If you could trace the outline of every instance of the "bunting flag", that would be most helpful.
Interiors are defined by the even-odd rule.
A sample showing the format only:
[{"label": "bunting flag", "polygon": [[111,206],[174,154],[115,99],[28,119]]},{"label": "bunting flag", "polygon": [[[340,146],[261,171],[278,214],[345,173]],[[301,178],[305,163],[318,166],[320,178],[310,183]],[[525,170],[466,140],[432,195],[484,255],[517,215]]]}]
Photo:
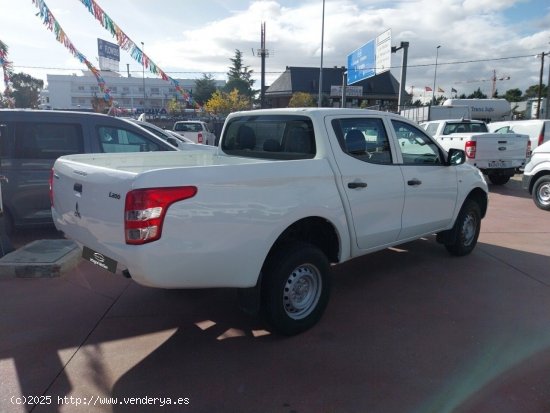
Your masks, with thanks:
[{"label": "bunting flag", "polygon": [[0,40],[0,66],[2,66],[3,71],[4,85],[5,83],[4,97],[9,108],[15,108],[15,101],[13,97],[11,97],[11,90],[10,86],[11,80],[11,76],[13,73],[12,63],[7,60],[7,52],[8,50],[7,45]]},{"label": "bunting flag", "polygon": [[442,88],[438,86],[437,92],[440,93],[444,93],[445,92]]},{"label": "bunting flag", "polygon": [[145,68],[149,69],[151,73],[155,74],[165,81],[169,81],[174,85],[176,90],[180,93],[186,102],[190,102],[191,98],[190,94],[180,86],[178,81],[170,77],[155,64],[120,28],[104,11],[97,3],[95,0],[80,0],[81,2],[102,26],[116,39],[118,45],[123,49],[129,52],[132,58],[142,65]]},{"label": "bunting flag", "polygon": [[425,91],[427,92],[431,92],[433,91],[431,87],[427,86],[425,86]]},{"label": "bunting flag", "polygon": [[105,82],[100,74],[100,71],[91,64],[82,53],[79,52],[70,40],[43,0],[32,0],[33,4],[38,8],[40,17],[47,28],[55,34],[56,40],[63,44],[70,52],[75,57],[89,69],[96,78],[99,87],[103,94],[104,100],[111,106],[113,102],[110,91],[106,86]]},{"label": "bunting flag", "polygon": [[452,93],[457,93],[457,90],[453,88],[451,90]]}]

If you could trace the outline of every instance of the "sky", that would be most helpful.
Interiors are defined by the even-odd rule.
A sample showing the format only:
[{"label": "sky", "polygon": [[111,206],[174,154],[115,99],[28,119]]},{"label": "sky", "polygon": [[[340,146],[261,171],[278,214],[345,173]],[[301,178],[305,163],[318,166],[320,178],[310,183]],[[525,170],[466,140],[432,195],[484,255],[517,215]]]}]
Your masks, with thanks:
[{"label": "sky", "polygon": [[[432,87],[436,76],[436,87],[445,91],[443,95],[451,97],[451,88],[468,95],[478,88],[490,96],[493,74],[497,77],[496,87],[499,93],[516,88],[523,91],[530,86],[538,84],[541,66],[540,54],[550,52],[550,0],[325,0],[324,27],[323,31],[323,0],[290,1],[286,0],[95,0],[98,4],[136,45],[144,44],[144,51],[152,61],[172,78],[201,78],[205,72],[217,79],[226,80],[226,74],[237,49],[243,53],[243,63],[253,70],[257,89],[260,84],[261,60],[257,54],[260,44],[261,23],[266,22],[266,48],[270,51],[266,63],[266,84],[270,85],[289,66],[320,67],[322,54],[324,67],[346,66],[348,54],[391,28],[392,46],[399,46],[401,42],[409,42],[406,89],[417,98],[431,94],[424,91],[426,86]],[[38,9],[32,0],[0,0],[0,38],[8,47],[8,57],[16,73],[23,72],[45,81],[47,74],[81,74],[84,67],[56,38],[37,15]],[[75,47],[97,68],[97,38],[116,43],[116,39],[92,16],[80,0],[45,0],[46,4]],[[142,66],[121,49],[120,71],[125,75],[128,66],[134,76],[142,76]],[[401,73],[402,50],[392,54],[391,72],[399,82]],[[548,84],[550,61],[550,55],[545,60],[543,83]]]}]

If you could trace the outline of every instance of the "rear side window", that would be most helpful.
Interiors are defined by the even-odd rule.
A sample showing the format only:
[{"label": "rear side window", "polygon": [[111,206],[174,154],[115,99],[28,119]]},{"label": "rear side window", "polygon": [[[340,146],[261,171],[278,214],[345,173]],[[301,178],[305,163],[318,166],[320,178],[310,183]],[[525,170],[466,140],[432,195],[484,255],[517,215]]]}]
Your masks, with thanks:
[{"label": "rear side window", "polygon": [[368,163],[385,164],[392,164],[392,159],[390,145],[382,119],[378,118],[349,118],[347,119],[336,119],[332,121],[332,126],[343,151],[353,157]]},{"label": "rear side window", "polygon": [[143,152],[164,150],[159,144],[143,136],[128,130],[109,126],[101,126],[97,128],[101,148],[103,152],[108,153],[135,152]]},{"label": "rear side window", "polygon": [[436,134],[439,124],[437,123],[430,123],[432,124],[428,124],[427,128],[425,128],[426,132],[431,135],[433,136]]},{"label": "rear side window", "polygon": [[61,156],[72,154],[83,153],[84,149],[82,129],[79,124],[50,123],[30,122],[19,122],[15,124],[15,146],[14,157],[20,159],[56,159]]},{"label": "rear side window", "polygon": [[222,150],[226,153],[239,156],[274,159],[306,159],[313,158],[316,153],[316,148],[312,122],[308,117],[292,115],[260,115],[233,119],[226,125],[222,142]]}]

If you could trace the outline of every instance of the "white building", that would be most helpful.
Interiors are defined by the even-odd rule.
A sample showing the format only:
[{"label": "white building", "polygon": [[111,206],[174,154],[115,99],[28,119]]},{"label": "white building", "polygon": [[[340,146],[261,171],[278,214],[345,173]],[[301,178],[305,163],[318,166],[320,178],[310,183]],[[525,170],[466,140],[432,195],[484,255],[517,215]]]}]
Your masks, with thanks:
[{"label": "white building", "polygon": [[[167,103],[174,98],[181,102],[183,98],[170,81],[165,81],[159,78],[141,77],[123,77],[118,72],[106,71],[101,71],[101,75],[110,91],[117,107],[123,108],[133,112],[141,113],[144,109],[148,113],[158,113],[166,109]],[[96,79],[90,71],[83,71],[83,75],[47,75],[47,87],[41,93],[41,109],[49,109],[91,110],[94,97],[103,97]],[[196,79],[176,79],[180,87],[192,93],[195,86]],[[226,81],[214,80],[217,87],[223,87]]]}]

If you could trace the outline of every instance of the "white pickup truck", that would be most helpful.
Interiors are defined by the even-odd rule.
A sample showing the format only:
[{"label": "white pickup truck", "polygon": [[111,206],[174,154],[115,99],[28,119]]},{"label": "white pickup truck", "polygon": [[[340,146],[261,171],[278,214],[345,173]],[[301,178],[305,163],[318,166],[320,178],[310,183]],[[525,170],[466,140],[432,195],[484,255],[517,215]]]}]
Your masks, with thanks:
[{"label": "white pickup truck", "polygon": [[158,153],[76,155],[61,157],[55,162],[51,182],[52,211],[57,228],[83,246],[83,257],[101,267],[115,272],[118,267],[139,283],[152,287],[172,288],[238,287],[243,302],[248,308],[261,311],[270,326],[281,333],[291,335],[308,329],[319,320],[328,302],[330,266],[369,253],[436,233],[437,239],[454,255],[467,255],[475,247],[488,201],[487,186],[479,170],[465,163],[465,152],[455,149],[446,152],[415,124],[397,115],[365,110],[308,108],[263,110],[233,113],[226,120],[219,146],[215,152],[206,151]]},{"label": "white pickup truck", "polygon": [[512,133],[489,133],[487,125],[481,121],[461,119],[443,120],[426,122],[421,124],[428,134],[432,135],[444,149],[457,148],[465,150],[466,154],[466,162],[479,168],[483,173],[487,175],[492,184],[502,185],[508,182],[518,169],[525,166],[526,160],[530,153],[530,145],[528,135]]}]

